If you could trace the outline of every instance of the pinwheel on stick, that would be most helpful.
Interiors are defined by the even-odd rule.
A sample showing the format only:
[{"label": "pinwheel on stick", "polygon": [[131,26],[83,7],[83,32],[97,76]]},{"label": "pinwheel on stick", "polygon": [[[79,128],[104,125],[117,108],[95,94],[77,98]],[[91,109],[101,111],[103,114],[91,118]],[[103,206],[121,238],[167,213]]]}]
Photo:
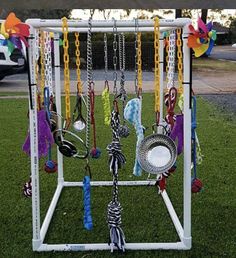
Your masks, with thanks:
[{"label": "pinwheel on stick", "polygon": [[8,16],[5,21],[1,23],[0,34],[0,45],[7,46],[10,54],[12,53],[15,48],[22,50],[23,46],[22,47],[22,42],[28,48],[28,44],[26,39],[29,35],[29,25],[26,24],[21,22],[21,20],[17,18],[15,14],[12,11]]},{"label": "pinwheel on stick", "polygon": [[209,56],[214,45],[214,41],[216,40],[216,31],[212,29],[213,25],[212,22],[210,22],[206,24],[203,22],[201,18],[198,18],[198,28],[196,31],[193,26],[194,25],[189,25],[190,34],[188,38],[188,47],[192,48],[195,54],[195,57],[199,57],[203,55],[204,53]]}]

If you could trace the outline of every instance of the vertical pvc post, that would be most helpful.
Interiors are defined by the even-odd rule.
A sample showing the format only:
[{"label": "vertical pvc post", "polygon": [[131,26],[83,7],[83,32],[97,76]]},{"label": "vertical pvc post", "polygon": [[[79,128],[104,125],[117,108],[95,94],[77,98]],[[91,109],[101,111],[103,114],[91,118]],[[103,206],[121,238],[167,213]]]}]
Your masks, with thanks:
[{"label": "vertical pvc post", "polygon": [[[159,45],[159,52],[160,58],[159,62],[160,76],[160,124],[162,124],[163,114],[163,100],[164,82],[164,73],[163,75],[164,67],[164,51],[163,53],[164,44],[163,40],[164,40],[162,31],[160,34]],[[163,128],[159,127],[160,133],[162,132]]]},{"label": "vertical pvc post", "polygon": [[183,29],[183,69],[184,77],[183,75],[184,97],[184,201],[184,227],[183,225],[184,230],[184,234],[183,241],[186,246],[189,250],[191,247],[191,207],[191,110],[190,103],[191,93],[190,88],[191,84],[190,79],[190,73],[192,72],[190,69],[190,60],[191,56],[190,53],[190,49],[187,45],[188,38],[189,32],[188,28],[189,24],[187,24]]},{"label": "vertical pvc post", "polygon": [[[59,33],[54,33],[54,61],[55,81],[55,94],[56,104],[58,116],[58,124],[59,128],[62,128],[61,113],[61,90],[60,71],[60,58]],[[59,148],[57,148],[57,152],[58,172],[58,184],[62,184],[64,183],[63,168],[63,156],[59,150]]]},{"label": "vertical pvc post", "polygon": [[[32,242],[33,250],[37,250],[41,245],[40,232],[40,203],[39,180],[39,169],[38,146],[38,132],[37,109],[37,87],[35,77],[35,53],[36,49],[35,42],[35,33],[36,33],[35,29],[31,27],[30,30],[29,44],[28,55],[28,61],[29,69],[30,77],[29,75],[30,80],[29,84],[31,88],[29,99],[29,110],[30,132],[30,139],[31,161],[31,170],[32,192],[32,217],[33,237]],[[30,98],[32,101],[32,105],[31,107]]]}]

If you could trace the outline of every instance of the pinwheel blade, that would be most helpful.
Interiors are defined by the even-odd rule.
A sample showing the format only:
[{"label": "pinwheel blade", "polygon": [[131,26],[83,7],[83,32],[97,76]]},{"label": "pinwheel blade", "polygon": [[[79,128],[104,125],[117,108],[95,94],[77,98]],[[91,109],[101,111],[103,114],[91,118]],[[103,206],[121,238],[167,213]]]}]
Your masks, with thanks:
[{"label": "pinwheel blade", "polygon": [[197,41],[197,37],[193,35],[189,35],[188,40],[188,47],[193,48],[197,48],[201,46],[203,44],[198,43]]},{"label": "pinwheel blade", "polygon": [[208,28],[207,27],[204,23],[201,18],[198,18],[198,28],[200,29],[205,33],[209,32],[208,31]]},{"label": "pinwheel blade", "polygon": [[193,48],[195,55],[195,57],[199,57],[203,55],[207,50],[209,46],[209,43],[205,44],[203,44],[199,47],[197,48]]},{"label": "pinwheel blade", "polygon": [[213,48],[214,44],[214,40],[210,39],[209,46],[206,52],[207,55],[211,55],[210,54]]},{"label": "pinwheel blade", "polygon": [[6,31],[8,30],[12,30],[14,27],[16,25],[20,23],[21,23],[20,19],[17,18],[15,14],[16,13],[11,12],[6,19],[5,23],[5,27]]},{"label": "pinwheel blade", "polygon": [[21,23],[18,24],[14,26],[17,27],[19,31],[18,32],[21,36],[28,37],[29,35],[29,27],[30,29],[29,25]]}]

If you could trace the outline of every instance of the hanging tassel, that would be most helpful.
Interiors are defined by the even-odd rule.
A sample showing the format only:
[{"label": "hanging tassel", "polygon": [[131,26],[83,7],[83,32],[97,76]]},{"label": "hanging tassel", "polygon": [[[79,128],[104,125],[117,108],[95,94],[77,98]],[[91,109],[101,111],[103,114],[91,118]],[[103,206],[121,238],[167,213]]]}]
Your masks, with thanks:
[{"label": "hanging tassel", "polygon": [[108,205],[108,223],[110,230],[110,241],[109,243],[111,248],[111,252],[113,252],[114,247],[117,247],[119,251],[120,250],[124,252],[125,250],[124,245],[125,247],[125,236],[123,231],[120,226],[121,224],[121,214],[122,208],[119,202],[115,202],[111,201]]},{"label": "hanging tassel", "polygon": [[[124,252],[125,250],[124,245],[125,247],[125,238],[124,233],[120,226],[121,226],[121,214],[122,208],[119,202],[118,201],[118,169],[122,164],[121,162],[125,161],[123,154],[120,153],[120,151],[109,149],[109,151],[113,153],[117,153],[119,155],[112,155],[110,158],[110,169],[112,170],[113,174],[113,199],[108,205],[108,216],[107,214],[108,223],[110,230],[110,241],[109,243],[111,248],[111,252],[113,252],[114,247],[117,247],[119,251],[120,250]],[[117,144],[115,144],[116,146],[117,148]]]}]

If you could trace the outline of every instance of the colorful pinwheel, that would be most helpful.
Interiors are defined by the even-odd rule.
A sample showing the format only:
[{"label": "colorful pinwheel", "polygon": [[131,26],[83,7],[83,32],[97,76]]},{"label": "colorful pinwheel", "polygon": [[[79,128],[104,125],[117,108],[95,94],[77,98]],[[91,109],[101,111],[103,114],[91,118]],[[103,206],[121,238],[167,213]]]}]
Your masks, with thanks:
[{"label": "colorful pinwheel", "polygon": [[216,31],[212,29],[213,24],[210,22],[206,24],[200,19],[202,18],[198,18],[198,28],[196,31],[192,25],[189,25],[190,34],[188,38],[188,47],[192,48],[195,54],[195,57],[199,57],[205,53],[208,55],[210,54],[212,49],[214,45],[214,41],[216,40]]},{"label": "colorful pinwheel", "polygon": [[29,36],[29,25],[22,23],[16,16],[12,11],[8,16],[4,22],[2,22],[0,30],[0,45],[8,46],[8,49],[11,54],[15,48],[22,50],[22,41],[27,48],[28,44],[25,38]]}]

